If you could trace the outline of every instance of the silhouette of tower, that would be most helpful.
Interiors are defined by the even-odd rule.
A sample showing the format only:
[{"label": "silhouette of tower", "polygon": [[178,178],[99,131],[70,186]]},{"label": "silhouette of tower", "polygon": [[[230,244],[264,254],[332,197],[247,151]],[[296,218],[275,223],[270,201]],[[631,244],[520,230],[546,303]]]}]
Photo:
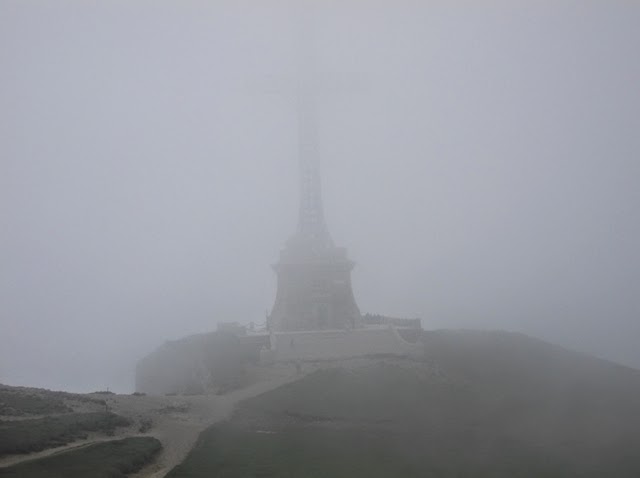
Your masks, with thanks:
[{"label": "silhouette of tower", "polygon": [[313,71],[315,51],[309,36],[311,29],[309,12],[302,12],[306,16],[298,15],[298,84],[296,99],[296,107],[298,130],[298,150],[300,173],[300,205],[297,231],[287,242],[280,254],[279,261],[273,267],[277,275],[277,292],[274,306],[268,320],[271,331],[313,330],[355,328],[361,326],[361,316],[352,291],[351,282],[351,272],[355,264],[348,259],[346,249],[334,245],[325,222],[323,209],[319,163],[316,92],[313,86]]}]

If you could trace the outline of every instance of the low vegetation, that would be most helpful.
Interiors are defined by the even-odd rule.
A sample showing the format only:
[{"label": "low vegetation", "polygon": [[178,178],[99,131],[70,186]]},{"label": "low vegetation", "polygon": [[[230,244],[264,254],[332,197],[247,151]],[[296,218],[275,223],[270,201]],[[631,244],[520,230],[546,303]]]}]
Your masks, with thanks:
[{"label": "low vegetation", "polygon": [[519,335],[502,333],[444,332],[424,335],[426,355],[423,361],[381,359],[363,368],[320,370],[296,382],[246,401],[230,422],[216,425],[204,432],[186,460],[169,473],[170,478],[222,477],[229,478],[250,476],[311,478],[444,477],[564,477],[568,476],[632,478],[640,474],[640,372],[579,354]]},{"label": "low vegetation", "polygon": [[98,406],[106,406],[106,400],[85,395],[58,391],[52,391],[43,389],[24,387],[14,387],[0,384],[0,416],[7,416],[16,417],[33,415],[38,416],[67,413],[73,412],[73,407],[86,404]]},{"label": "low vegetation", "polygon": [[64,402],[61,398],[43,395],[32,392],[26,392],[21,389],[3,386],[0,386],[0,415],[5,416],[42,415],[71,412],[71,410]]},{"label": "low vegetation", "polygon": [[0,469],[0,478],[122,478],[141,469],[145,464],[149,463],[161,448],[161,444],[157,439],[149,437],[131,437],[120,440],[103,442],[81,447],[40,459],[32,460],[16,465]]},{"label": "low vegetation", "polygon": [[86,438],[88,432],[101,432],[111,436],[117,427],[128,426],[131,422],[126,418],[107,412],[94,412],[92,413],[78,413],[32,419],[4,421],[0,421],[0,455],[27,453],[38,451],[48,448],[65,445],[78,439]]}]

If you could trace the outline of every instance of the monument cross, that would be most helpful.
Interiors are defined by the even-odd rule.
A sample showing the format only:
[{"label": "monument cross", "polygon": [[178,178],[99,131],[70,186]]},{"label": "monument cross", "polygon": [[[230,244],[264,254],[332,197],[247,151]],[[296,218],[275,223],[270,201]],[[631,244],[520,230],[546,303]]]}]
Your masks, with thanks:
[{"label": "monument cross", "polygon": [[315,69],[316,51],[312,37],[313,31],[312,12],[299,6],[297,11],[296,59],[298,78],[296,92],[297,135],[300,172],[300,207],[297,233],[289,240],[280,255],[280,260],[274,267],[278,277],[278,288],[275,303],[268,320],[270,328],[276,332],[290,331],[355,328],[361,323],[361,317],[352,292],[350,275],[354,263],[347,258],[346,249],[334,246],[325,223],[322,199],[319,161],[317,111],[318,75]]},{"label": "monument cross", "polygon": [[316,23],[311,2],[300,0],[295,4],[293,19],[293,38],[295,66],[294,86],[279,87],[270,91],[292,97],[297,123],[297,150],[299,166],[299,188],[300,200],[297,233],[312,240],[317,247],[332,247],[333,243],[325,221],[322,194],[322,184],[320,172],[319,134],[318,115],[319,97],[327,92],[352,91],[355,86],[348,81],[333,79],[329,82],[318,69],[318,50],[316,46]]},{"label": "monument cross", "polygon": [[296,32],[294,41],[296,57],[297,79],[295,104],[296,108],[298,131],[298,151],[300,175],[300,203],[298,223],[298,234],[312,241],[316,247],[332,247],[333,245],[324,217],[320,171],[319,162],[317,110],[317,97],[320,87],[318,80],[319,75],[317,71],[317,49],[314,41],[315,25],[312,10],[303,2],[297,5],[294,25]]}]

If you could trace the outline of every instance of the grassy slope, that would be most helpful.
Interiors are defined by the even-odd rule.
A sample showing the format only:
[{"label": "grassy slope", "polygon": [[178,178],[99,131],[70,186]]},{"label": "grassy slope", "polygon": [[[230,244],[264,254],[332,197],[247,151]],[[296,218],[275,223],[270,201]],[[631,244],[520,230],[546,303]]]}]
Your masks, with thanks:
[{"label": "grassy slope", "polygon": [[105,406],[105,402],[103,399],[72,393],[25,387],[14,387],[0,384],[0,416],[15,416],[44,415],[66,413],[74,411],[68,404],[88,403]]},{"label": "grassy slope", "polygon": [[85,436],[87,432],[101,432],[109,434],[117,427],[129,425],[130,421],[123,417],[107,412],[95,412],[91,413],[77,413],[48,417],[15,421],[0,421],[0,455],[7,454],[28,453],[66,444]]},{"label": "grassy slope", "polygon": [[338,369],[317,372],[301,380],[246,402],[231,422],[208,429],[187,459],[169,474],[170,478],[215,476],[314,477],[491,477],[640,476],[640,372],[574,353],[517,334],[443,331],[425,334],[426,363],[413,365],[381,361],[356,372]]},{"label": "grassy slope", "polygon": [[146,437],[132,437],[123,439],[99,443],[91,445],[37,460],[33,460],[6,468],[0,468],[0,478],[123,478],[128,474],[137,471],[153,457],[161,448],[160,442],[156,438]]},{"label": "grassy slope", "polygon": [[55,397],[49,397],[23,391],[19,389],[14,389],[4,386],[0,386],[0,415],[11,416],[18,416],[30,414],[39,415],[71,412],[70,408],[65,405],[62,399]]}]

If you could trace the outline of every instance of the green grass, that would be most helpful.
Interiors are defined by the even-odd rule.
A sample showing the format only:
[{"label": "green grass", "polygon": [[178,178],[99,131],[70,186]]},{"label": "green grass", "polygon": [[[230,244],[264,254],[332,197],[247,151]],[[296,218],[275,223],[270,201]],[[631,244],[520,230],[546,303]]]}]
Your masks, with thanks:
[{"label": "green grass", "polygon": [[[276,477],[315,478],[325,477],[372,478],[400,476],[397,462],[386,445],[385,435],[368,433],[366,437],[354,430],[338,430],[316,429],[311,431],[303,427],[289,427],[284,432],[273,434],[262,433],[229,424],[224,424],[209,429],[202,434],[198,443],[187,459],[168,474],[167,478],[188,478]],[[401,468],[401,475],[408,478],[425,476],[418,467],[406,465]]]},{"label": "green grass", "polygon": [[0,478],[122,478],[141,469],[144,465],[152,460],[154,456],[161,448],[161,444],[157,439],[149,437],[132,437],[124,439],[98,443],[62,453],[5,468],[0,468]]},{"label": "green grass", "polygon": [[27,453],[66,444],[80,438],[84,438],[87,432],[102,432],[108,434],[112,433],[118,427],[130,425],[130,420],[112,413],[104,412],[95,412],[93,413],[81,413],[14,421],[0,421],[0,455],[10,454]]},{"label": "green grass", "polygon": [[319,371],[298,381],[244,402],[232,420],[205,431],[185,461],[166,476],[173,478],[221,477],[372,478],[380,477],[489,478],[589,477],[612,476],[619,478],[640,477],[640,375],[637,371],[590,358],[512,333],[440,333],[427,337],[428,353],[424,363],[383,360],[355,371],[340,369]]}]

